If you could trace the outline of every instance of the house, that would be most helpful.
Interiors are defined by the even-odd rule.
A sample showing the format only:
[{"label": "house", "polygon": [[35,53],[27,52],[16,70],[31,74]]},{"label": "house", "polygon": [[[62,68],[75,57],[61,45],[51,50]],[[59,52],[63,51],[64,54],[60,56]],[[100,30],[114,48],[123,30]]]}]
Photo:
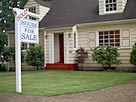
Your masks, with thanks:
[{"label": "house", "polygon": [[[134,65],[129,63],[130,52],[133,45],[136,40],[136,0],[51,0],[47,2],[40,0],[29,0],[23,8],[29,8],[29,11],[36,13],[40,15],[40,25],[39,34],[40,40],[39,44],[44,50],[45,65],[43,66],[47,69],[52,69],[73,70],[77,70],[77,65],[75,61],[75,52],[78,48],[82,47],[86,49],[90,49],[95,47],[99,45],[112,45],[119,48],[120,55],[119,59],[120,59],[122,63],[116,67],[119,70],[130,70],[128,71],[136,70]],[[101,65],[98,64],[92,61],[91,56],[91,51],[88,52],[90,57],[86,60],[84,70],[101,70]],[[14,30],[8,31],[9,46],[14,46]],[[36,46],[38,45],[22,43],[24,50],[32,46]],[[22,68],[24,68],[28,65],[22,64]],[[32,20],[36,18],[30,17]]]}]

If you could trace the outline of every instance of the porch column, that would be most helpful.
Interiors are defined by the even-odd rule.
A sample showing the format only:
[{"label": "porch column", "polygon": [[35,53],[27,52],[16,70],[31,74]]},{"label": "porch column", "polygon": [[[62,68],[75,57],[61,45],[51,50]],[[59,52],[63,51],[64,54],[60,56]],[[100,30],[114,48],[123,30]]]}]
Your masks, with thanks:
[{"label": "porch column", "polygon": [[54,34],[53,33],[49,33],[48,42],[48,48],[49,50],[48,54],[49,52],[49,58],[48,56],[49,60],[48,58],[49,62],[50,63],[54,63]]},{"label": "porch column", "polygon": [[65,60],[64,61],[65,64],[69,64],[69,33],[67,32],[64,33],[65,38],[64,42],[65,40],[64,44],[65,46],[64,52],[65,50],[64,54],[65,52],[64,56]]}]

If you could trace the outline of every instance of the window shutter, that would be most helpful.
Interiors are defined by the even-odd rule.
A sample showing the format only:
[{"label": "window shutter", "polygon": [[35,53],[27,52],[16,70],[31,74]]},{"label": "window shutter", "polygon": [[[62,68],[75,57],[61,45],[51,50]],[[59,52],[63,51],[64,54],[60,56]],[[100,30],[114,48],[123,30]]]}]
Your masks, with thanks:
[{"label": "window shutter", "polygon": [[88,37],[88,47],[91,48],[97,47],[96,46],[96,32],[89,32]]},{"label": "window shutter", "polygon": [[122,39],[121,37],[122,41],[121,40],[122,44],[121,47],[128,48],[126,47],[130,47],[130,29],[122,29],[121,31],[121,35]]}]

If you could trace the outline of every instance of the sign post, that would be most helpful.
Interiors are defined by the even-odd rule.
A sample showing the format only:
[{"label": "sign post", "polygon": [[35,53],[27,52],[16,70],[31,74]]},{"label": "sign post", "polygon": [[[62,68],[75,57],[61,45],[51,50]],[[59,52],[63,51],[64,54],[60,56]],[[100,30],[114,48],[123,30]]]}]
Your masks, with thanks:
[{"label": "sign post", "polygon": [[[13,12],[15,16],[15,60],[16,64],[15,62],[16,66],[16,92],[17,92],[21,93],[22,91],[21,73],[21,42],[36,43],[40,42],[39,41],[38,34],[39,25],[38,27],[38,21],[33,22],[35,21],[26,20],[22,19],[24,18],[28,15],[29,16],[36,17],[34,18],[39,18],[39,15],[29,12],[28,11],[27,9],[22,10],[17,8],[13,8]],[[37,31],[33,30],[34,26]],[[33,36],[33,41],[32,38],[29,37]]]}]

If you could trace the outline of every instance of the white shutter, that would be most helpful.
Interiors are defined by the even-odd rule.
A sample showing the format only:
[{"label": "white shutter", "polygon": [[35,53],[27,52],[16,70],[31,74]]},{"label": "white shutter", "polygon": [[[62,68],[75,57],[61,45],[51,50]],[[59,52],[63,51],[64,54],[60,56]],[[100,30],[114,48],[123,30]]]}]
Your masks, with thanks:
[{"label": "white shutter", "polygon": [[93,48],[96,47],[96,32],[89,32],[88,35],[88,46],[89,48]]},{"label": "white shutter", "polygon": [[131,43],[130,45],[130,29],[122,29],[121,32],[121,47],[126,48],[130,47]]}]

